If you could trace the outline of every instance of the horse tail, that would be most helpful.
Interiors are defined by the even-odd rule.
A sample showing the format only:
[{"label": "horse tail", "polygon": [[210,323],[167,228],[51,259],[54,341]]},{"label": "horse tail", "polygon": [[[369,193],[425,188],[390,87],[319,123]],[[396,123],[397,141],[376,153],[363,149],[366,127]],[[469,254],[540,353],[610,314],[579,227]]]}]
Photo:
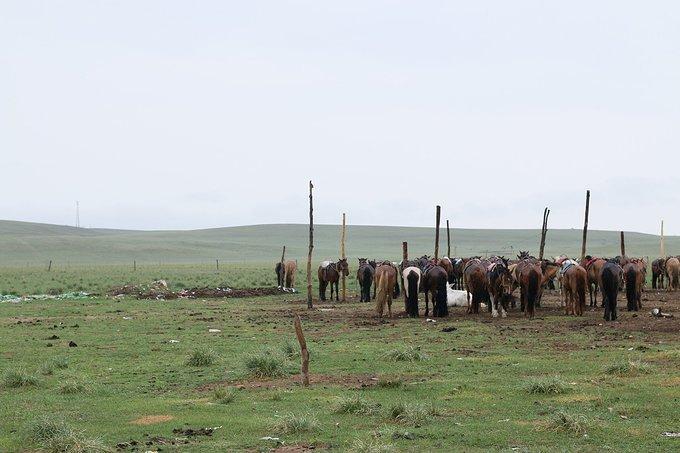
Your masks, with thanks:
[{"label": "horse tail", "polygon": [[372,280],[371,270],[369,266],[364,266],[363,269],[363,273],[361,281],[361,288],[362,292],[366,292],[368,295],[369,302],[370,300],[370,288]]},{"label": "horse tail", "polygon": [[540,282],[539,273],[534,270],[529,273],[528,277],[526,299],[527,297],[527,312],[530,318],[534,315],[535,302],[537,301],[538,295],[540,288]]},{"label": "horse tail", "polygon": [[420,277],[413,269],[408,274],[406,280],[405,289],[407,301],[407,312],[410,316],[414,317],[418,317],[418,289]]},{"label": "horse tail", "polygon": [[583,271],[582,274],[578,274],[575,283],[575,290],[577,298],[579,309],[578,313],[582,314],[585,309],[586,305],[586,287],[587,277],[585,271]]},{"label": "horse tail", "polygon": [[627,307],[629,311],[636,310],[637,306],[636,298],[636,282],[637,278],[636,271],[632,265],[626,271],[625,275],[626,287]]},{"label": "horse tail", "polygon": [[679,283],[679,272],[680,274],[678,267],[673,267],[672,272],[672,288],[674,289],[678,289]]},{"label": "horse tail", "polygon": [[435,298],[435,304],[437,316],[448,316],[447,293],[447,287],[446,289],[447,280],[446,278],[442,278],[437,281],[437,284]]},{"label": "horse tail", "polygon": [[387,291],[390,290],[389,285],[389,281],[388,277],[385,273],[381,273],[377,279],[376,311],[378,316],[382,317],[384,309],[384,306],[387,300]]}]

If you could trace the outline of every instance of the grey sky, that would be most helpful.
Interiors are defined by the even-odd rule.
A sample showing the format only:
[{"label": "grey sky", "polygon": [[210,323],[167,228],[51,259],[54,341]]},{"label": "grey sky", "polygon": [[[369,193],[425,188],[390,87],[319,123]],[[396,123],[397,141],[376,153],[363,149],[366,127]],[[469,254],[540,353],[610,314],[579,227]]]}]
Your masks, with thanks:
[{"label": "grey sky", "polygon": [[80,200],[83,226],[134,228],[194,228],[307,220],[307,180],[315,180],[317,222],[337,223],[345,210],[352,224],[431,225],[437,202],[456,227],[540,228],[543,206],[551,206],[551,227],[581,227],[585,188],[592,189],[591,228],[657,232],[660,217],[666,220],[668,234],[680,234],[680,200],[678,178],[680,134],[680,3],[671,1],[525,2],[271,1],[0,1],[0,148],[2,168],[1,218],[73,225],[75,200]]}]

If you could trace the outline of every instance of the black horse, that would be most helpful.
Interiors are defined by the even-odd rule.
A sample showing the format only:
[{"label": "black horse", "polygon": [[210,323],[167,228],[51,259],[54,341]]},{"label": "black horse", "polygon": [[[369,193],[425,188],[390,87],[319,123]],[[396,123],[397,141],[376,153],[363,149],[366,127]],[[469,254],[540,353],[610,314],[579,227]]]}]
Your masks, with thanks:
[{"label": "black horse", "polygon": [[608,261],[603,266],[601,273],[601,290],[603,295],[604,317],[605,321],[615,321],[617,318],[617,299],[620,281],[621,281],[623,272],[621,266],[612,261]]},{"label": "black horse", "polygon": [[371,287],[373,284],[375,268],[367,258],[359,258],[359,267],[357,271],[357,278],[360,288],[360,302],[369,302],[371,299]]}]

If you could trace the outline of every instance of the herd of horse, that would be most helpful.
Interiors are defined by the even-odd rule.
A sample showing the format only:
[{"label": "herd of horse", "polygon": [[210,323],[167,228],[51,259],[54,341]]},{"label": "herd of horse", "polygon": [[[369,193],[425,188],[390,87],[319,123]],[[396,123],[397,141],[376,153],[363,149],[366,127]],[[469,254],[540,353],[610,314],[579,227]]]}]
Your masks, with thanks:
[{"label": "herd of horse", "polygon": [[[502,256],[436,259],[426,256],[397,263],[387,260],[379,261],[359,258],[356,278],[360,288],[360,302],[375,300],[375,312],[381,318],[387,308],[388,317],[392,317],[392,301],[403,293],[406,314],[411,317],[419,317],[419,294],[424,293],[425,316],[430,316],[430,299],[432,303],[432,317],[447,317],[451,294],[464,291],[467,303],[467,314],[478,314],[484,304],[493,317],[506,317],[509,310],[516,307],[515,291],[519,288],[520,309],[527,317],[532,318],[546,288],[555,289],[555,279],[558,283],[562,297],[561,302],[567,315],[582,316],[586,308],[586,291],[589,295],[590,307],[597,307],[597,292],[601,293],[605,321],[617,320],[617,298],[620,290],[625,290],[628,311],[637,311],[642,308],[641,297],[646,280],[647,264],[646,259],[625,257],[605,258],[586,256],[578,261],[563,255],[549,259],[539,259],[524,251],[511,260]],[[347,258],[336,261],[325,261],[318,267],[319,299],[325,302],[328,285],[333,301],[333,291],[339,301],[338,287],[341,277],[350,275]],[[652,289],[663,289],[665,281],[668,290],[677,290],[680,286],[680,257],[673,256],[668,258],[660,258],[652,262]],[[285,261],[276,264],[277,285],[284,288],[294,288],[297,265],[295,261]]]}]

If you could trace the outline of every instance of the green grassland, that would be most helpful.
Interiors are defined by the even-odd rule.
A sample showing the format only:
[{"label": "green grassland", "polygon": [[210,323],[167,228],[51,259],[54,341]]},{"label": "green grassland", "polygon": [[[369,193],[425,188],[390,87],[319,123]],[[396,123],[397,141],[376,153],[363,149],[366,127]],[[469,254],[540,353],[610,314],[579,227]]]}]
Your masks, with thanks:
[{"label": "green grassland", "polygon": [[[54,268],[80,264],[132,264],[134,259],[139,264],[197,263],[212,264],[218,259],[223,262],[242,263],[246,262],[272,263],[279,259],[282,245],[286,245],[288,258],[306,260],[308,235],[307,225],[294,224],[280,225],[260,225],[188,231],[141,231],[90,229],[0,220],[0,266],[47,266],[48,260],[53,260]],[[401,242],[408,241],[411,256],[433,253],[434,228],[371,226],[350,226],[347,231],[347,255],[352,258],[371,256],[387,259],[401,258]],[[452,256],[466,256],[492,254],[516,255],[519,250],[528,250],[537,254],[540,230],[490,230],[452,229]],[[546,245],[546,255],[567,254],[571,256],[580,256],[581,230],[549,230]],[[338,257],[340,227],[335,225],[316,225],[314,257],[318,260]],[[614,256],[619,254],[619,233],[611,231],[590,231],[588,235],[588,253],[601,256]],[[627,255],[656,257],[659,253],[659,237],[654,235],[628,232],[626,236]],[[666,237],[666,248],[669,254],[679,253],[680,237]],[[442,229],[441,254],[446,254],[446,236]]]},{"label": "green grassland", "polygon": [[[678,440],[662,436],[662,432],[680,429],[680,342],[675,334],[625,325],[637,320],[624,312],[620,323],[602,325],[601,312],[588,312],[584,319],[566,317],[557,310],[542,309],[537,319],[527,321],[514,312],[506,320],[467,316],[458,308],[450,319],[434,324],[421,319],[398,319],[382,323],[372,318],[368,304],[348,303],[322,306],[323,310],[307,310],[297,295],[288,295],[247,299],[150,301],[107,299],[0,304],[0,418],[0,451],[16,451],[73,444],[72,436],[89,451],[136,440],[142,450],[185,451],[265,451],[278,445],[269,435],[288,445],[313,446],[318,450],[353,451],[667,451],[678,448]],[[299,357],[293,331],[293,313],[301,314],[311,353],[312,386],[305,388],[298,386]],[[173,428],[221,427],[211,436],[189,437],[173,433]],[[49,443],[39,436],[54,419],[70,429],[52,434]],[[273,381],[256,375],[272,371],[283,373]],[[188,363],[186,358],[198,351],[195,366]],[[454,332],[443,332],[442,327],[456,327]]]}]

